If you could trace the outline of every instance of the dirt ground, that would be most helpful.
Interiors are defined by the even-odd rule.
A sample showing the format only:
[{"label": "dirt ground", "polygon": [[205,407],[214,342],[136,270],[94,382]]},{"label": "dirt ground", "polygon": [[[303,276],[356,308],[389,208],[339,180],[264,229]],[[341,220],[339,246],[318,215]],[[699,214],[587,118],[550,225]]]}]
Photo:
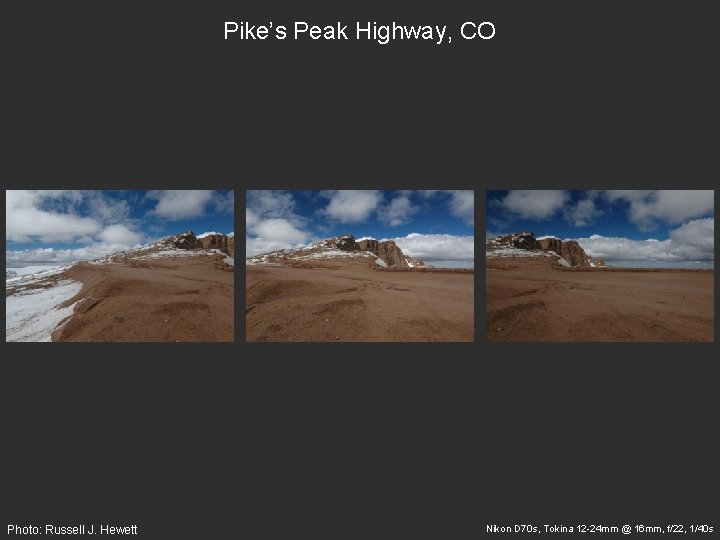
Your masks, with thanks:
[{"label": "dirt ground", "polygon": [[159,258],[152,261],[133,261],[131,265],[80,263],[67,271],[67,277],[82,282],[84,286],[78,295],[69,301],[68,305],[80,300],[71,319],[53,334],[53,341],[121,341],[142,342],[165,341],[215,341],[234,342],[234,271],[223,266],[222,257],[198,257]]},{"label": "dirt ground", "polygon": [[283,342],[332,341],[402,342],[433,341],[474,341],[474,273],[410,272],[381,272],[368,268],[367,263],[337,261],[317,268],[299,268],[263,265],[246,267],[246,340]]},{"label": "dirt ground", "polygon": [[486,276],[486,340],[491,341],[636,341],[656,342],[677,341],[714,341],[714,271],[672,270],[663,271],[613,270],[578,271],[554,269],[549,261],[530,258],[504,258],[488,260]]}]

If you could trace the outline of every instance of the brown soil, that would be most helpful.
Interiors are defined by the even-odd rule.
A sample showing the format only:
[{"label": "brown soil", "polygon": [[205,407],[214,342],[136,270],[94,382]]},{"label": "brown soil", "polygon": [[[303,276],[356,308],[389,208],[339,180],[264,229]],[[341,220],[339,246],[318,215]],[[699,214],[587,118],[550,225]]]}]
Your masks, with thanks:
[{"label": "brown soil", "polygon": [[129,265],[113,264],[100,265],[81,263],[66,271],[67,277],[84,283],[81,292],[65,305],[77,302],[73,316],[53,334],[53,341],[121,341],[142,342],[165,341],[234,341],[234,272],[229,267],[223,267],[222,257],[197,257],[168,258],[146,261],[132,261]]},{"label": "brown soil", "polygon": [[469,273],[451,273],[377,272],[361,262],[332,261],[309,268],[247,265],[246,270],[246,341],[359,341],[378,342],[445,341],[474,341],[474,275]]},{"label": "brown soil", "polygon": [[488,341],[693,341],[714,341],[714,271],[642,271],[614,269],[610,271],[597,270],[585,272],[553,268],[548,261],[529,258],[488,259],[486,277],[486,337]]}]

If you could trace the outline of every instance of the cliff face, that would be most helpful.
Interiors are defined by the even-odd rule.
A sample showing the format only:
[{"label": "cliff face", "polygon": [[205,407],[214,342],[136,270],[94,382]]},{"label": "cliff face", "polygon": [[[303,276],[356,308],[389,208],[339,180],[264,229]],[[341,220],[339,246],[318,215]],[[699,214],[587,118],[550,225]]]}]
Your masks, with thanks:
[{"label": "cliff face", "polygon": [[234,252],[234,237],[229,237],[223,234],[210,234],[199,239],[203,249],[217,249],[232,256]]},{"label": "cliff face", "polygon": [[408,257],[403,254],[402,250],[398,247],[394,241],[390,240],[380,242],[374,239],[368,239],[357,242],[360,250],[370,252],[374,254],[384,261],[388,266],[392,267],[403,268],[425,266],[425,264],[421,259]]},{"label": "cliff face", "polygon": [[565,259],[569,263],[571,267],[592,267],[591,259],[585,252],[581,246],[575,241],[562,241],[556,238],[545,238],[538,241],[544,250],[549,251],[553,251]]}]

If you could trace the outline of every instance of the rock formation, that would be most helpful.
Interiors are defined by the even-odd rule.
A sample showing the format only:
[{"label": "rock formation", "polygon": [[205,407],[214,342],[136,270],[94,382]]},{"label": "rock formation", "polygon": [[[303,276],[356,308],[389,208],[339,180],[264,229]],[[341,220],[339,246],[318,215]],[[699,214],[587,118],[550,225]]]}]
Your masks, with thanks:
[{"label": "rock formation", "polygon": [[559,255],[569,263],[571,267],[590,267],[594,266],[591,262],[591,258],[587,255],[581,246],[575,240],[562,241],[557,238],[549,238],[539,240],[542,249],[546,251],[553,251]]},{"label": "rock formation", "polygon": [[602,260],[589,257],[576,240],[567,240],[563,241],[554,237],[545,237],[538,240],[531,231],[500,236],[486,241],[486,249],[490,252],[507,248],[531,251],[553,252],[562,258],[569,267],[582,268],[605,267],[606,265]]},{"label": "rock formation", "polygon": [[413,267],[433,267],[430,265],[426,265],[424,261],[421,259],[417,257],[405,257],[406,263],[407,261],[408,266]]},{"label": "rock formation", "polygon": [[404,255],[401,249],[397,246],[395,242],[391,240],[383,241],[378,241],[374,239],[367,239],[356,242],[361,251],[367,251],[374,254],[384,261],[390,267],[404,268],[411,267],[425,266],[425,264],[420,258],[410,258]]},{"label": "rock formation", "polygon": [[536,239],[532,232],[520,232],[506,235],[503,235],[489,241],[498,246],[509,247],[526,250],[539,250],[543,249],[540,243]]},{"label": "rock formation", "polygon": [[334,242],[336,248],[342,251],[346,251],[350,252],[355,251],[361,251],[352,234],[346,234],[335,239],[330,239],[335,241]]},{"label": "rock formation", "polygon": [[229,237],[224,234],[210,234],[206,235],[201,238],[197,238],[193,231],[187,231],[165,240],[170,244],[176,248],[189,250],[200,249],[216,249],[233,257],[234,255],[234,236]]},{"label": "rock formation", "polygon": [[223,234],[210,234],[198,239],[201,243],[203,249],[217,249],[233,257],[234,250],[233,248],[234,242],[234,237],[229,237]]},{"label": "rock formation", "polygon": [[203,247],[202,243],[199,241],[193,231],[187,231],[170,238],[173,246],[179,249],[184,249],[188,250],[193,249],[202,249]]},{"label": "rock formation", "polygon": [[358,257],[371,258],[371,262],[377,262],[379,266],[385,266],[393,268],[429,268],[420,258],[413,258],[405,255],[393,240],[381,241],[373,239],[366,239],[356,242],[352,234],[346,234],[341,236],[325,240],[303,247],[278,251],[247,258],[248,264],[269,263],[291,264],[324,258],[347,257]]}]

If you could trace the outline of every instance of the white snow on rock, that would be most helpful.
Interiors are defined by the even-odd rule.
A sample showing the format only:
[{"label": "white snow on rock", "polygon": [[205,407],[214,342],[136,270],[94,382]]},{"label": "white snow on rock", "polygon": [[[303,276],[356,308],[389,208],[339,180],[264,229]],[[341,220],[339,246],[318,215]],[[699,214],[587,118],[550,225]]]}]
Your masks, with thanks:
[{"label": "white snow on rock", "polygon": [[540,256],[558,257],[554,252],[547,252],[539,250],[534,251],[521,249],[512,247],[504,247],[491,250],[486,250],[486,257],[490,258],[497,257],[542,257]]},{"label": "white snow on rock", "polygon": [[527,250],[511,247],[503,247],[486,251],[486,258],[505,257],[554,257],[558,260],[556,262],[562,266],[567,267],[571,266],[565,259],[553,251]]},{"label": "white snow on rock", "polygon": [[356,239],[355,241],[358,242],[365,240],[377,240],[373,237],[367,236]]},{"label": "white snow on rock", "polygon": [[367,256],[367,252],[350,252],[338,250],[329,250],[325,251],[297,257],[297,259],[317,259],[324,258],[347,257],[354,257],[360,255]]},{"label": "white snow on rock", "polygon": [[378,265],[382,267],[387,267],[387,265],[383,260],[378,257],[376,257],[375,262]]},{"label": "white snow on rock", "polygon": [[234,267],[234,258],[230,257],[225,257],[222,261],[226,264]]},{"label": "white snow on rock", "polygon": [[201,250],[168,249],[166,249],[136,258],[139,259],[164,258],[169,257],[181,257],[204,256],[209,256],[219,254],[225,257],[226,254],[217,249]]},{"label": "white snow on rock", "polygon": [[224,233],[214,232],[216,231],[211,231],[209,232],[205,232],[196,236],[196,238],[200,239],[211,235],[220,235]]},{"label": "white snow on rock", "polygon": [[70,280],[64,280],[51,287],[28,290],[6,297],[6,342],[26,342],[51,341],[51,334],[62,320],[72,315],[74,304],[68,307],[62,308],[57,307],[77,294],[82,288],[82,283]]}]

